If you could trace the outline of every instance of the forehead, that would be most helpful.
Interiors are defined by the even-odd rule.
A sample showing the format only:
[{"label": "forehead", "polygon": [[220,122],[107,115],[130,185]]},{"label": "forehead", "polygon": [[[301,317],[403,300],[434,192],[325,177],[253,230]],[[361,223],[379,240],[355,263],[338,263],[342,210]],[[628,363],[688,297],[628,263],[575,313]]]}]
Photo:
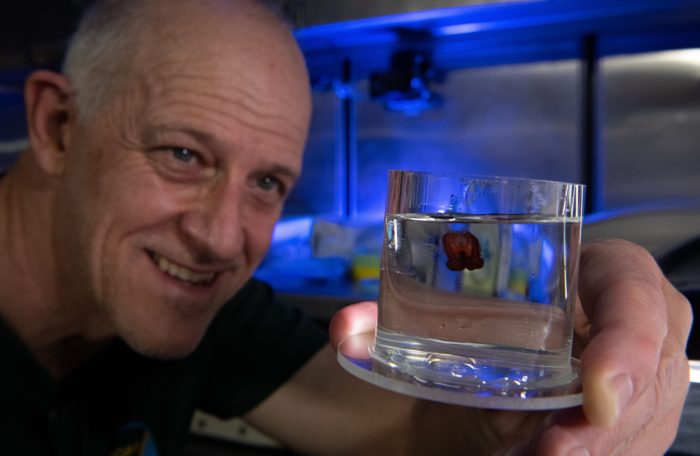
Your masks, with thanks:
[{"label": "forehead", "polygon": [[290,30],[280,19],[254,0],[169,0],[160,2],[156,1],[153,7],[138,22],[138,34],[142,36],[134,59],[140,64],[186,64],[193,61],[203,65],[202,70],[216,69],[224,73],[232,71],[251,76],[250,82],[264,85],[284,71],[290,83],[300,77],[308,80],[303,59]]},{"label": "forehead", "polygon": [[144,120],[152,122],[165,122],[181,124],[197,124],[210,130],[212,134],[231,134],[240,139],[244,139],[248,136],[263,134],[273,139],[304,140],[308,124],[308,103],[303,96],[295,96],[289,93],[300,89],[284,80],[275,80],[262,72],[268,70],[261,67],[257,73],[252,65],[232,65],[210,64],[210,60],[194,57],[173,62],[165,62],[154,67],[140,78],[142,82],[136,102],[141,104]]},{"label": "forehead", "polygon": [[173,8],[144,18],[144,27],[149,23],[156,26],[148,30],[146,43],[133,54],[131,64],[134,84],[138,89],[131,103],[140,105],[146,118],[152,122],[199,124],[206,127],[212,135],[229,135],[239,140],[264,133],[273,148],[275,142],[304,142],[310,114],[310,101],[308,78],[302,57],[288,30],[270,13],[245,2],[186,2],[188,9]]}]

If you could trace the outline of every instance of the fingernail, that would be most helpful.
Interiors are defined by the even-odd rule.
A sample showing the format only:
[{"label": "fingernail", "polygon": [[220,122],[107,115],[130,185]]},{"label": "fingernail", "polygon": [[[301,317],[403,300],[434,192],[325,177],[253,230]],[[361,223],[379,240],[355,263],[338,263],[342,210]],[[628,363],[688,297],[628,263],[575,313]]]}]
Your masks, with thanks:
[{"label": "fingernail", "polygon": [[581,446],[574,448],[567,453],[567,456],[591,456],[591,455],[590,451],[586,448],[582,446]]},{"label": "fingernail", "polygon": [[610,396],[613,401],[613,421],[617,421],[617,420],[632,398],[634,385],[629,374],[621,374],[609,380],[607,386]]},{"label": "fingernail", "polygon": [[596,376],[592,375],[584,379],[584,383],[583,387],[584,393],[584,411],[586,416],[594,425],[606,428],[612,427],[617,421],[620,415],[633,397],[634,387],[630,374],[619,374],[613,377]]}]

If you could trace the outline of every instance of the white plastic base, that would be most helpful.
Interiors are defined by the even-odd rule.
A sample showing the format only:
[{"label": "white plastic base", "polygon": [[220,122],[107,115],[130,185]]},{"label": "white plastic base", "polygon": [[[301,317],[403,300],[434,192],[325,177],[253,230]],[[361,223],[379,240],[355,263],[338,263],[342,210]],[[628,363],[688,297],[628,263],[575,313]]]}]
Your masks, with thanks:
[{"label": "white plastic base", "polygon": [[350,373],[361,379],[380,387],[396,392],[428,400],[446,403],[473,407],[508,410],[542,410],[568,408],[580,405],[583,399],[580,377],[580,362],[572,357],[573,380],[563,385],[542,389],[511,389],[505,391],[466,384],[465,385],[428,383],[414,375],[403,372],[397,368],[373,358],[370,354],[371,345],[374,341],[374,333],[366,333],[349,337],[340,344],[337,357],[341,366]]}]

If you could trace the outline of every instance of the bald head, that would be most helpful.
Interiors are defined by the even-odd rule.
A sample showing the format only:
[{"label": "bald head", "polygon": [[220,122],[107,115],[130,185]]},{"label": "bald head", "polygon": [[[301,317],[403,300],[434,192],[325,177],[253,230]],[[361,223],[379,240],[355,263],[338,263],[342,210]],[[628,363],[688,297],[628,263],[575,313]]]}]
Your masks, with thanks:
[{"label": "bald head", "polygon": [[170,71],[176,71],[177,60],[190,61],[188,57],[195,56],[198,63],[214,68],[227,59],[236,59],[239,69],[248,69],[256,60],[267,59],[269,71],[260,71],[250,81],[264,86],[264,79],[275,76],[275,72],[284,72],[292,78],[308,79],[303,59],[287,23],[265,2],[254,0],[97,0],[85,14],[70,44],[62,70],[71,81],[80,115],[89,117],[97,111],[122,84],[147,73],[153,76],[151,65],[157,59],[166,60],[175,65]]}]

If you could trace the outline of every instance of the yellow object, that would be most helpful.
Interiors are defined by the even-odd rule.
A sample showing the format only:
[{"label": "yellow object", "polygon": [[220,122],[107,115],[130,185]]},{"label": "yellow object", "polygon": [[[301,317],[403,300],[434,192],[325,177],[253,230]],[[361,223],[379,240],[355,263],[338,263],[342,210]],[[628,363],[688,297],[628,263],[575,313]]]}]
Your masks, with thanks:
[{"label": "yellow object", "polygon": [[352,258],[352,274],[353,280],[375,279],[379,278],[380,264],[380,259],[378,255],[358,255]]}]

